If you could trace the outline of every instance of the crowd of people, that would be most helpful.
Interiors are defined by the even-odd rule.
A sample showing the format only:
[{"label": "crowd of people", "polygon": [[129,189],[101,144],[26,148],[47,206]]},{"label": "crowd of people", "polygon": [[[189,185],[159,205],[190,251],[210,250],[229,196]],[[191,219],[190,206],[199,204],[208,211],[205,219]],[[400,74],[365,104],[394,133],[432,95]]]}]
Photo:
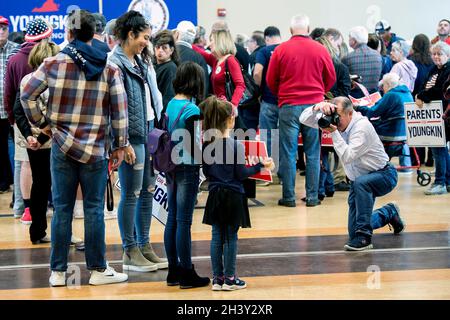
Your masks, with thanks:
[{"label": "crowd of people", "polygon": [[[404,104],[414,102],[422,109],[431,101],[441,101],[448,140],[450,136],[450,21],[444,19],[438,23],[438,36],[431,40],[423,33],[414,37],[412,44],[393,33],[387,20],[378,21],[373,34],[360,25],[350,29],[347,45],[343,34],[335,28],[310,30],[310,19],[302,13],[291,18],[290,39],[283,42],[279,28],[271,26],[248,37],[240,35],[234,39],[226,22],[218,21],[213,25],[208,40],[204,28],[189,21],[181,21],[176,29],[153,32],[152,26],[139,12],[131,11],[107,22],[103,15],[75,9],[67,16],[66,41],[59,46],[51,42],[52,26],[38,18],[30,22],[22,34],[11,34],[8,41],[9,20],[0,15],[0,193],[8,192],[14,184],[11,206],[15,217],[30,225],[30,239],[33,244],[51,243],[50,286],[65,286],[69,246],[84,241],[72,235],[72,220],[81,209],[85,229],[84,244],[87,268],[91,273],[89,284],[98,285],[127,281],[129,275],[114,270],[105,259],[105,192],[109,173],[117,170],[120,183],[120,199],[116,215],[122,241],[124,271],[147,272],[168,269],[167,285],[188,288],[208,286],[211,280],[198,275],[192,262],[191,225],[201,177],[208,182],[208,196],[203,222],[212,226],[211,254],[212,289],[229,291],[246,288],[246,282],[237,276],[236,264],[238,229],[251,227],[247,200],[256,196],[256,182],[249,178],[264,169],[274,170],[274,158],[280,160],[273,183],[283,184],[279,206],[296,207],[296,179],[299,166],[304,168],[306,197],[302,199],[308,207],[315,207],[336,191],[348,191],[348,240],[344,250],[359,251],[372,248],[373,230],[389,224],[397,235],[405,228],[398,204],[390,203],[374,211],[374,200],[392,191],[397,186],[398,172],[390,162],[392,157],[400,156],[401,173],[409,174],[413,165],[406,139]],[[147,144],[149,133],[156,129],[168,131],[180,152],[174,169],[167,172],[168,214],[164,235],[165,258],[159,257],[153,250],[150,233],[153,193],[157,173]],[[450,192],[450,154],[447,146],[429,148],[428,160],[435,163],[435,181],[424,195],[442,195]],[[234,129],[255,129],[267,145],[269,158],[253,166],[246,167],[244,146],[234,136]],[[357,99],[378,91],[383,97],[372,107],[352,104],[349,96]],[[333,148],[321,146],[321,130],[332,134]],[[50,237],[47,226],[48,207],[53,208]],[[204,150],[214,150],[212,163],[202,157]],[[258,93],[248,93],[251,82],[259,88]],[[181,141],[173,139],[181,130],[186,133]],[[422,163],[426,153],[424,149],[419,151]],[[8,147],[9,139],[14,140],[14,150]],[[300,133],[303,139],[301,149],[298,142]],[[212,136],[201,133],[212,130]]]}]

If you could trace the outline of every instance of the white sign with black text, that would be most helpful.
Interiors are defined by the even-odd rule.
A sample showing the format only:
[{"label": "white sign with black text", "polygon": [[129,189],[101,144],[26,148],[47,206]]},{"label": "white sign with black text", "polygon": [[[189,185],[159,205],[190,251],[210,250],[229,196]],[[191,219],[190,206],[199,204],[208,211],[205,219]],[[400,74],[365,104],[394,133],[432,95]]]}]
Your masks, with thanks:
[{"label": "white sign with black text", "polygon": [[409,146],[416,147],[444,147],[446,142],[444,122],[442,118],[443,112],[442,101],[432,101],[431,103],[425,104],[421,109],[414,103],[405,103],[405,117],[407,136],[407,142]]}]

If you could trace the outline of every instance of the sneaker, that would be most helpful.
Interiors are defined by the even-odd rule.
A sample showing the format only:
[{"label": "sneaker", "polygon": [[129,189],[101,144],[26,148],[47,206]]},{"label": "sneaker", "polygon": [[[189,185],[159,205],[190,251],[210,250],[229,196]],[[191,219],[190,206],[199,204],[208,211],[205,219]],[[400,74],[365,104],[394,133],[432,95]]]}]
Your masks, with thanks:
[{"label": "sneaker", "polygon": [[215,277],[213,278],[212,287],[212,291],[222,291],[222,287],[224,283],[224,277]]},{"label": "sneaker", "polygon": [[282,199],[281,198],[278,202],[279,207],[280,206],[291,207],[296,207],[296,202],[294,200],[290,201]]},{"label": "sneaker", "polygon": [[425,195],[437,195],[446,194],[447,192],[447,187],[443,185],[432,184],[430,188],[425,191],[424,192]]},{"label": "sneaker", "polygon": [[270,185],[270,182],[266,181],[258,180],[256,182],[256,186],[260,186],[265,187]]},{"label": "sneaker", "polygon": [[73,235],[71,237],[71,245],[75,245],[75,244],[83,242],[83,240]]},{"label": "sneaker", "polygon": [[83,205],[83,201],[81,200],[76,200],[75,203],[73,214],[74,218],[77,219],[83,219],[84,217]]},{"label": "sneaker", "polygon": [[123,270],[125,271],[148,272],[155,271],[159,268],[156,264],[146,259],[141,252],[137,246],[125,249],[123,255]]},{"label": "sneaker", "polygon": [[222,288],[223,291],[232,291],[237,290],[244,289],[247,287],[245,281],[238,279],[240,278],[235,277],[232,279],[226,277],[223,285]]},{"label": "sneaker", "polygon": [[22,212],[14,211],[14,219],[18,219],[22,217],[24,212],[20,213]]},{"label": "sneaker", "polygon": [[400,209],[397,204],[393,203],[389,203],[388,205],[392,206],[395,212],[394,213],[390,221],[389,222],[389,226],[391,229],[391,225],[394,231],[394,234],[399,234],[404,230],[405,226],[405,225],[400,216]]},{"label": "sneaker", "polygon": [[42,238],[38,240],[34,241],[32,241],[32,244],[37,245],[37,244],[41,244],[50,243],[51,241],[50,237],[48,237],[47,235]]},{"label": "sneaker", "polygon": [[53,217],[54,210],[52,209],[54,208],[49,207],[47,208],[46,217],[50,218]]},{"label": "sneaker", "polygon": [[55,287],[67,286],[66,285],[66,272],[51,271],[51,277],[50,275],[49,282],[50,286]]},{"label": "sneaker", "polygon": [[103,271],[91,271],[91,275],[89,280],[89,284],[92,285],[103,285],[123,282],[128,280],[128,275],[124,273],[121,273],[117,272],[111,267],[107,265],[107,268]]},{"label": "sneaker", "polygon": [[142,254],[146,259],[155,264],[156,264],[158,269],[167,269],[168,267],[168,260],[157,256],[152,247],[150,243],[147,243],[146,245],[140,248]]},{"label": "sneaker", "polygon": [[32,218],[30,213],[30,209],[29,208],[25,208],[24,212],[21,219],[20,218],[21,223],[27,225],[31,225],[32,223]]},{"label": "sneaker", "polygon": [[117,218],[117,209],[115,208],[111,211],[105,210],[104,213],[104,220],[118,219]]},{"label": "sneaker", "polygon": [[353,239],[348,243],[344,246],[345,250],[350,251],[361,251],[371,249],[374,247],[371,243],[371,239],[372,238],[361,235],[359,235]]},{"label": "sneaker", "polygon": [[413,170],[398,170],[398,174],[401,175],[411,175],[413,174]]},{"label": "sneaker", "polygon": [[74,245],[76,250],[80,251],[84,251],[85,249],[85,244],[83,240],[72,235],[71,238],[71,245]]}]

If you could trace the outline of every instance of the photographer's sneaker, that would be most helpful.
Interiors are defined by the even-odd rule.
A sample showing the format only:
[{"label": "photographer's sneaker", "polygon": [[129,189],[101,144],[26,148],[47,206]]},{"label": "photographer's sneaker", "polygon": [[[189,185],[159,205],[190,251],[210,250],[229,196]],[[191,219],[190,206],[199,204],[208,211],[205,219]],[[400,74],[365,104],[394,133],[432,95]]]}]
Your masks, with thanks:
[{"label": "photographer's sneaker", "polygon": [[241,280],[240,279],[236,277],[230,278],[226,277],[223,285],[222,286],[222,290],[225,291],[232,291],[237,290],[244,289],[247,287],[245,281]]},{"label": "photographer's sneaker", "polygon": [[397,204],[393,203],[388,203],[387,205],[392,207],[394,210],[394,212],[388,224],[390,229],[393,228],[394,234],[399,234],[403,231],[405,227],[405,223],[404,222],[400,216],[400,209]]},{"label": "photographer's sneaker", "polygon": [[224,283],[224,277],[215,277],[213,278],[212,287],[212,291],[222,291],[222,287]]},{"label": "photographer's sneaker", "polygon": [[95,270],[91,272],[91,277],[90,275],[89,284],[92,285],[103,285],[117,283],[124,282],[128,280],[128,275],[124,273],[121,273],[117,272],[111,267],[107,265],[106,269],[103,271],[97,271]]},{"label": "photographer's sneaker", "polygon": [[50,286],[55,287],[59,287],[66,286],[66,272],[64,272],[52,271],[50,276],[49,281]]},{"label": "photographer's sneaker", "polygon": [[345,250],[350,251],[359,251],[368,250],[373,248],[370,237],[362,236],[360,235],[351,240],[351,241],[344,246]]}]

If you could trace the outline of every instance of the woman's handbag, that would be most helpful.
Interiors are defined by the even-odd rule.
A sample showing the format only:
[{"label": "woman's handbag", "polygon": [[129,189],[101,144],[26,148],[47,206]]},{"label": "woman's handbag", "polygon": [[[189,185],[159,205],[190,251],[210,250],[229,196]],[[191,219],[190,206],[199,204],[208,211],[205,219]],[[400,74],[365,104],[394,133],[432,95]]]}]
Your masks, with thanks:
[{"label": "woman's handbag", "polygon": [[[246,88],[238,106],[243,108],[252,106],[258,101],[260,94],[260,90],[258,86],[254,81],[252,77],[244,70],[240,64],[241,71],[245,84]],[[226,97],[228,101],[231,101],[235,88],[235,86],[228,68],[228,57],[225,63],[225,83]]]}]

